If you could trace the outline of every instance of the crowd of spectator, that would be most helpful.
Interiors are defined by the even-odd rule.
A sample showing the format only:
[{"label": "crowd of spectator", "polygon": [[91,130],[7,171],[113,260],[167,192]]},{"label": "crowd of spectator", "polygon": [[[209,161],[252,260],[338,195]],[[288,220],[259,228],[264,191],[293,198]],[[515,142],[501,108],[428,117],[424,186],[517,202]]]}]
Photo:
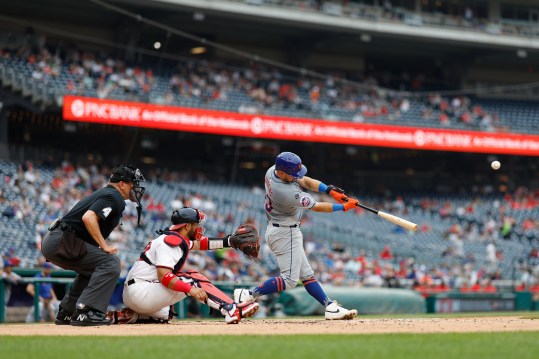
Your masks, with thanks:
[{"label": "crowd of spectator", "polygon": [[50,84],[59,91],[58,97],[68,94],[120,99],[174,105],[188,105],[223,109],[249,113],[283,114],[284,110],[289,116],[332,119],[360,122],[378,121],[406,126],[412,117],[430,127],[454,127],[485,131],[510,131],[510,126],[496,113],[488,112],[465,96],[442,96],[435,93],[422,97],[410,97],[402,92],[386,89],[380,86],[396,86],[396,90],[423,90],[424,76],[420,74],[411,75],[405,72],[396,76],[389,73],[348,74],[341,71],[326,72],[323,78],[306,75],[291,74],[256,62],[248,63],[227,64],[215,61],[184,59],[157,71],[150,65],[129,65],[124,61],[104,53],[98,53],[60,46],[53,48],[46,46],[43,37],[32,34],[26,36],[18,48],[0,50],[0,60],[20,59],[30,68],[33,81]]},{"label": "crowd of spectator", "polygon": [[[485,204],[478,197],[470,199],[468,203],[453,203],[449,200],[441,201],[424,198],[420,204],[423,210],[438,213],[441,218],[454,218],[463,220],[463,225],[455,224],[448,229],[447,235],[454,235],[462,239],[469,240],[485,241],[503,239],[511,239],[512,234],[517,233],[533,241],[531,237],[539,228],[539,223],[531,213],[519,221],[512,216],[516,213],[526,213],[539,206],[538,200],[539,194],[524,187],[519,187],[512,193],[506,193],[502,199],[495,199]],[[492,207],[487,209],[487,205]]]}]

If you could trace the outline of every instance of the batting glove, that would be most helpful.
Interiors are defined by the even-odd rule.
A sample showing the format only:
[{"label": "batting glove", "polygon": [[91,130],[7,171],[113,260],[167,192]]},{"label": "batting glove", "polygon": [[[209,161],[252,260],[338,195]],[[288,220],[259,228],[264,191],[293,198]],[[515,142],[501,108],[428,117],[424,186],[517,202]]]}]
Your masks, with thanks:
[{"label": "batting glove", "polygon": [[345,202],[343,203],[344,211],[347,211],[351,209],[356,208],[357,204],[359,204],[359,201],[356,199],[351,198],[347,198],[347,202]]},{"label": "batting glove", "polygon": [[348,199],[346,195],[344,194],[344,190],[340,188],[333,185],[329,185],[326,191],[326,193],[333,197],[337,202],[342,203],[346,202]]}]

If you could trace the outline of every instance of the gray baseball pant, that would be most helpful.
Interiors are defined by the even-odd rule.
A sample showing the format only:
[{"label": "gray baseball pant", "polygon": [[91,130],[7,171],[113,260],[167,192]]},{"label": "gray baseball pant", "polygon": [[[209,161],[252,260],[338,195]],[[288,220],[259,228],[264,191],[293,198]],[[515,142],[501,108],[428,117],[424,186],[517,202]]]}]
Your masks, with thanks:
[{"label": "gray baseball pant", "polygon": [[[64,232],[59,229],[55,229],[44,237],[42,244],[42,252],[46,259],[62,268],[75,271],[77,274],[73,283],[69,291],[64,297],[60,305],[66,312],[74,313],[77,304],[82,304],[98,310],[105,313],[119,278],[121,269],[120,264],[120,260],[116,255],[108,254],[97,247],[84,241],[87,253],[82,258],[70,260],[58,256],[56,252]],[[73,239],[82,241],[82,239],[77,238]]]},{"label": "gray baseball pant", "polygon": [[298,279],[305,280],[314,276],[314,272],[311,267],[306,256],[303,246],[303,236],[300,228],[276,227],[268,225],[265,236],[270,249],[275,253],[280,270],[281,276],[285,282],[287,289],[297,287]]}]

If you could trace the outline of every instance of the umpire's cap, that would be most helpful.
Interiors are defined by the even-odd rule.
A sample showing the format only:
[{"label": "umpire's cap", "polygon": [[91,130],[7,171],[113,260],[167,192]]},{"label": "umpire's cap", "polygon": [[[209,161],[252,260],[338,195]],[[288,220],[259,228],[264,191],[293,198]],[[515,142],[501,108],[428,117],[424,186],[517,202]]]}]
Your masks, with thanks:
[{"label": "umpire's cap", "polygon": [[205,218],[204,214],[196,209],[188,207],[176,210],[172,213],[171,220],[172,226],[169,227],[169,230],[173,231],[178,229],[189,223],[199,223]]},{"label": "umpire's cap", "polygon": [[276,157],[275,168],[277,170],[283,171],[283,172],[292,176],[295,178],[302,178],[307,172],[307,168],[302,163],[300,157],[295,154],[291,152],[283,152]]},{"label": "umpire's cap", "polygon": [[131,165],[120,165],[114,169],[110,178],[109,181],[114,183],[121,182],[119,181],[134,183],[135,186],[139,186],[140,182],[145,181],[144,177],[139,169]]}]

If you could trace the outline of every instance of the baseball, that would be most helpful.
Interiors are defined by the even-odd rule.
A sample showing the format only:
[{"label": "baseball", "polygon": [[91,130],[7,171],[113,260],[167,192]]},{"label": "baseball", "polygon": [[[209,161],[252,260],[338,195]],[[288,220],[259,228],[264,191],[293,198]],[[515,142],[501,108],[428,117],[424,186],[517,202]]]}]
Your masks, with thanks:
[{"label": "baseball", "polygon": [[492,169],[497,170],[501,167],[501,163],[498,161],[493,161],[491,164]]}]

